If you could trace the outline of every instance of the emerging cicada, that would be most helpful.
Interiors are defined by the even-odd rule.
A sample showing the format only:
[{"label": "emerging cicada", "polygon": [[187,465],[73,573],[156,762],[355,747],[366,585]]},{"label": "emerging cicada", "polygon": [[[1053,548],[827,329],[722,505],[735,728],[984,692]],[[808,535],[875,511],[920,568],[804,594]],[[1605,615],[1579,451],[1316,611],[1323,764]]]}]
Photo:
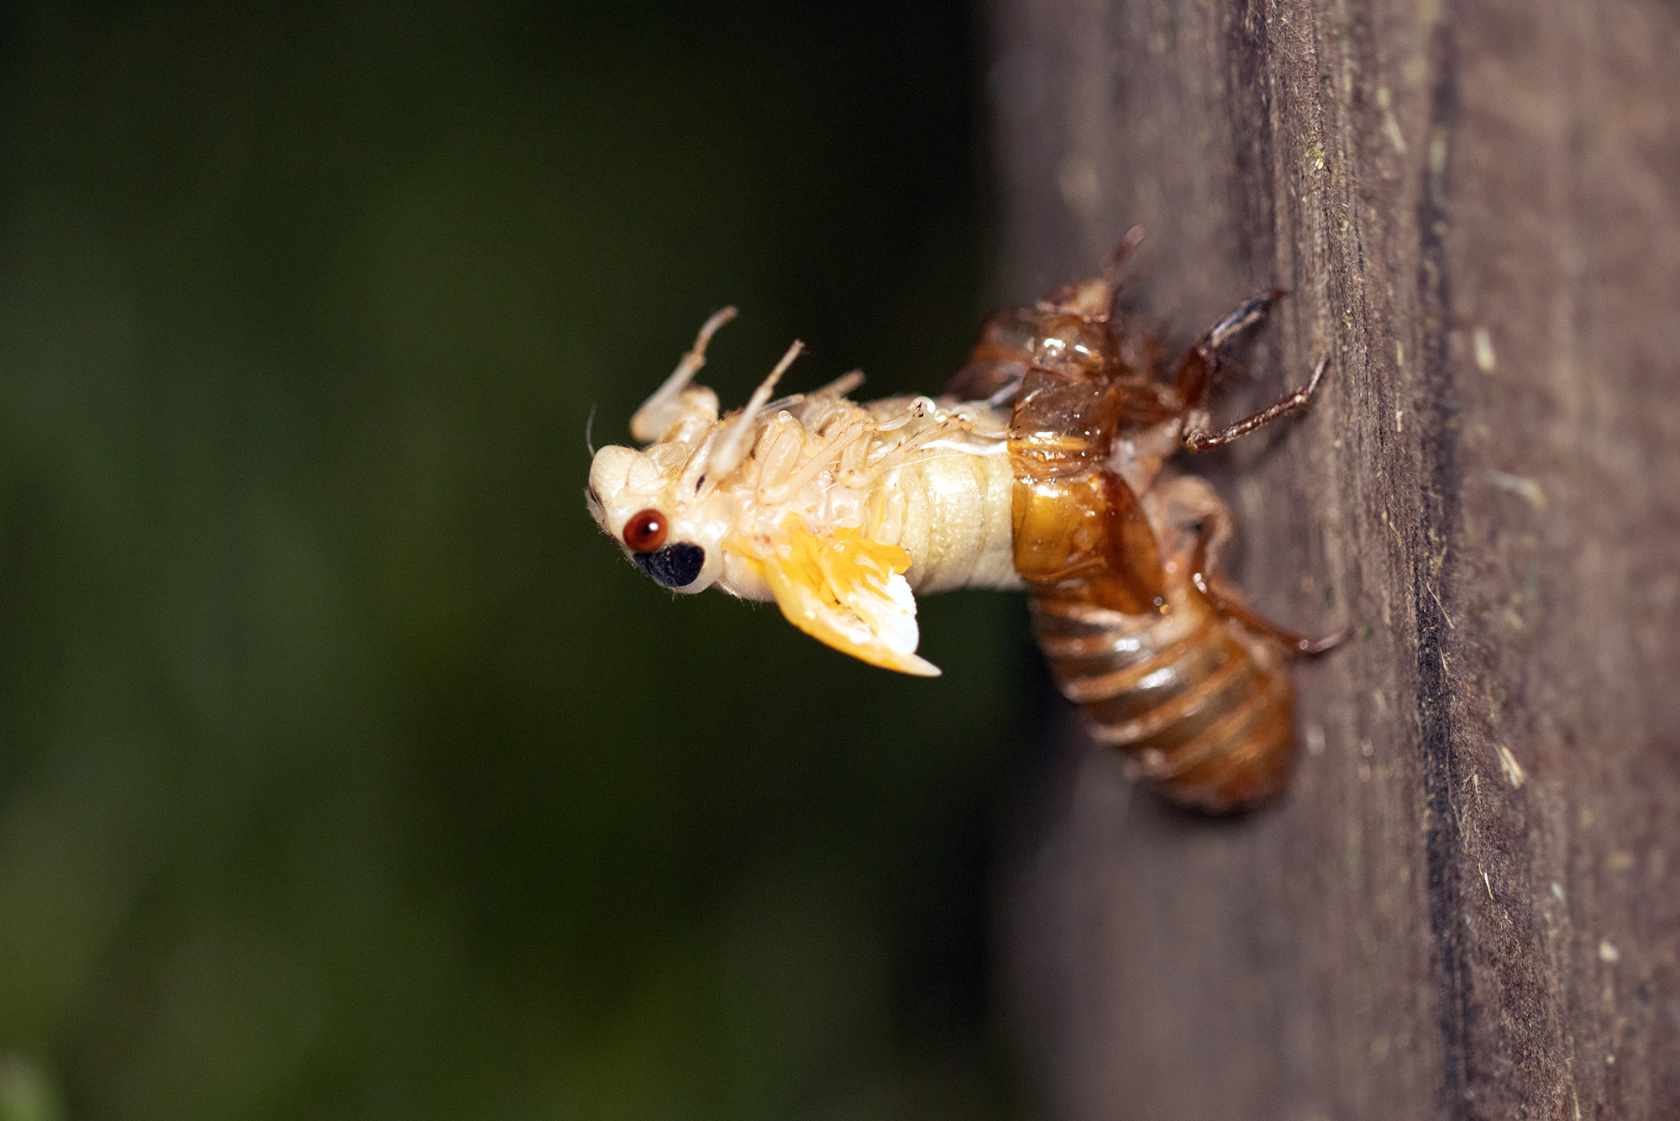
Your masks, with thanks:
[{"label": "emerging cicada", "polygon": [[[964,587],[1029,590],[1036,634],[1062,693],[1082,707],[1095,738],[1119,748],[1169,799],[1204,810],[1225,811],[1256,804],[1283,788],[1293,748],[1293,687],[1285,664],[1290,653],[1316,653],[1335,643],[1290,635],[1255,614],[1217,572],[1216,557],[1233,532],[1229,511],[1204,480],[1165,464],[1177,450],[1214,448],[1308,402],[1325,368],[1321,359],[1309,384],[1262,412],[1215,432],[1203,407],[1222,344],[1261,319],[1280,291],[1247,301],[1196,342],[1167,378],[1157,367],[1155,340],[1116,309],[1111,279],[1092,279],[1054,289],[1033,307],[1005,309],[988,318],[970,361],[937,397],[904,397],[859,404],[845,397],[862,379],[855,373],[814,392],[769,400],[777,382],[801,349],[796,341],[743,409],[721,418],[713,391],[691,383],[712,335],[735,311],[714,314],[669,379],[635,414],[630,429],[645,448],[603,447],[593,458],[587,494],[589,511],[640,568],[666,588],[693,593],[715,585],[744,599],[774,600],[791,623],[827,644],[878,666],[915,674],[939,673],[918,654],[914,594]],[[1133,238],[1111,260],[1111,278]]]}]

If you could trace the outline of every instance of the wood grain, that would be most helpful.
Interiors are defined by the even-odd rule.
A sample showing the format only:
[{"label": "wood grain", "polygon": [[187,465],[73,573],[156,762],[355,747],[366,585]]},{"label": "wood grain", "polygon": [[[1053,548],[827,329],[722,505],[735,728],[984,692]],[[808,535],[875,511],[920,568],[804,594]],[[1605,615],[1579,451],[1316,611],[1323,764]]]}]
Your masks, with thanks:
[{"label": "wood grain", "polygon": [[1134,296],[1183,342],[1241,299],[1274,283],[1293,290],[1221,399],[1233,418],[1303,379],[1320,353],[1331,355],[1327,386],[1309,414],[1200,462],[1235,506],[1243,538],[1239,580],[1272,618],[1308,631],[1348,623],[1356,640],[1298,674],[1303,745],[1292,793],[1282,806],[1231,822],[1188,817],[1126,787],[1117,761],[1085,743],[1065,711],[1057,763],[1005,874],[1006,978],[1052,1116],[1064,1118],[1659,1118],[1680,1116],[1680,64],[1680,10],[1662,3],[1489,0],[1096,3],[1007,0],[994,11],[991,80],[1013,297],[1086,272],[1134,221],[1148,227]]}]

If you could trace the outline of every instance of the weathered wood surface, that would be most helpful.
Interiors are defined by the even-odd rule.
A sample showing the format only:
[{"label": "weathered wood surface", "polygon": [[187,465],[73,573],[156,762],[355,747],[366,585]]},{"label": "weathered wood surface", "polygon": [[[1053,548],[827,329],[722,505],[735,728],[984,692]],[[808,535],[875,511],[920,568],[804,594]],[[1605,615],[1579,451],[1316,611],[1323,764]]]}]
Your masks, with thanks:
[{"label": "weathered wood surface", "polygon": [[1244,541],[1239,577],[1264,611],[1302,629],[1351,623],[1357,639],[1298,675],[1304,749],[1288,801],[1242,820],[1215,823],[1176,813],[1125,786],[1117,762],[1081,742],[1070,717],[1058,767],[1006,876],[1006,967],[1024,1035],[1056,1118],[1680,1118],[1680,62],[1680,7],[1646,0],[1348,0],[1068,2],[1005,0],[993,14],[994,102],[1013,296],[1088,270],[1133,221],[1148,226],[1136,302],[1165,316],[1181,342],[1248,293],[1275,283],[1293,290],[1224,399],[1233,417],[1302,379],[1319,353],[1331,354],[1329,383],[1310,414],[1206,464],[1236,508]]}]

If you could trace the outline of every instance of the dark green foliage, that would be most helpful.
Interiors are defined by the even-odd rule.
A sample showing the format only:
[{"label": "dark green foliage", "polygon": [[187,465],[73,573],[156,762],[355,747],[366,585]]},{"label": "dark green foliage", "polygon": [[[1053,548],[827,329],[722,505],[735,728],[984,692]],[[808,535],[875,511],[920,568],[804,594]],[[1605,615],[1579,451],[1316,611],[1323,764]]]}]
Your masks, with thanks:
[{"label": "dark green foliage", "polygon": [[1024,619],[1013,597],[947,597],[924,605],[924,650],[947,674],[932,683],[861,667],[726,596],[672,597],[624,562],[583,511],[585,417],[611,443],[716,305],[739,303],[705,379],[737,405],[796,332],[812,345],[789,384],[814,384],[861,364],[875,392],[936,388],[961,360],[983,304],[971,14],[938,6],[507,4],[10,8],[0,37],[0,976],[0,1104],[92,1118],[999,1117],[1004,1087],[985,982],[985,868],[1014,736]]}]

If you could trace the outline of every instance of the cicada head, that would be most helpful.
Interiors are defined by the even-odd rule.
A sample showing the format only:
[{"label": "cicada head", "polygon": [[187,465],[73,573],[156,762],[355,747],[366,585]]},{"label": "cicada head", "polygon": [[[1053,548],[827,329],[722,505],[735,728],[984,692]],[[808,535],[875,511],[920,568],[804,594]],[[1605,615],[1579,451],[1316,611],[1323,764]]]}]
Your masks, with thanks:
[{"label": "cicada head", "polygon": [[720,424],[717,397],[710,389],[689,383],[705,361],[705,349],[715,331],[736,314],[727,307],[708,319],[690,350],[667,381],[643,404],[631,420],[631,435],[649,443],[641,450],[615,446],[601,448],[592,463],[586,501],[599,526],[623,545],[632,562],[664,587],[686,593],[700,592],[719,582],[734,594],[753,599],[771,599],[770,592],[752,564],[723,550],[723,543],[746,518],[743,493],[730,484],[747,455],[757,431],[759,418],[777,381],[802,348],[795,343],[741,411]]},{"label": "cicada head", "polygon": [[702,492],[683,470],[701,448],[682,440],[663,440],[644,450],[618,446],[601,447],[592,461],[586,499],[591,514],[602,529],[620,543],[632,563],[665,588],[684,593],[700,592],[712,586],[740,561],[730,559],[721,546],[737,520],[736,502],[726,489],[712,487]]}]

